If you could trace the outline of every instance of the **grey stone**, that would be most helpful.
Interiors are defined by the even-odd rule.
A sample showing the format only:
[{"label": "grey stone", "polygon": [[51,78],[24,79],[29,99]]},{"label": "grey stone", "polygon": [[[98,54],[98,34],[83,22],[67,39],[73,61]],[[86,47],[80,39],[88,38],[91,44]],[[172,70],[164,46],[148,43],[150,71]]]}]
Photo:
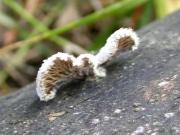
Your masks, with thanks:
[{"label": "grey stone", "polygon": [[98,80],[88,79],[84,81],[69,84],[60,88],[56,98],[54,100],[47,102],[41,102],[37,96],[35,90],[35,84],[30,85],[14,93],[0,99],[0,135],[11,135],[15,134],[22,135],[89,135],[114,135],[149,134],[176,135],[180,134],[180,11],[177,12],[138,31],[141,41],[139,49],[136,51],[120,55],[108,68],[108,73],[107,77]]}]

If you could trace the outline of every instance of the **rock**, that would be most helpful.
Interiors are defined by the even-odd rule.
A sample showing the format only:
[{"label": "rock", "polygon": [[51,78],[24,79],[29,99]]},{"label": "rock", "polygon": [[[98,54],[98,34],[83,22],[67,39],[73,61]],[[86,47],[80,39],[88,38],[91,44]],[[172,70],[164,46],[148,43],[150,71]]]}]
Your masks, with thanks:
[{"label": "rock", "polygon": [[[144,134],[160,134],[165,135],[174,134],[180,134],[180,10],[172,15],[148,26],[138,32],[141,40],[140,48],[137,51],[123,54],[108,67],[108,74],[106,78],[95,80],[87,80],[70,84],[60,88],[56,98],[49,102],[41,102],[37,96],[35,90],[35,84],[30,85],[10,95],[0,99],[0,134],[5,135],[14,135],[12,134],[25,135],[61,135],[112,135],[119,134],[123,135],[136,133],[137,130]],[[49,122],[49,114],[57,113],[58,112],[66,112],[61,115],[59,115]],[[142,111],[134,111],[134,108],[140,107],[146,108]],[[173,117],[164,118],[170,113],[173,114]],[[160,123],[158,125],[153,123]]]}]

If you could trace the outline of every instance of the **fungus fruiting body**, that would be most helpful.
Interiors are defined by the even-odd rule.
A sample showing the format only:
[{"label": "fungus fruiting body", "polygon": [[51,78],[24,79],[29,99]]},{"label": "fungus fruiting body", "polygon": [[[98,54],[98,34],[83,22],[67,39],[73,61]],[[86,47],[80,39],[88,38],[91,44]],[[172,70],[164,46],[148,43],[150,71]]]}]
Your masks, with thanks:
[{"label": "fungus fruiting body", "polygon": [[57,86],[62,83],[67,81],[70,79],[81,79],[86,77],[87,76],[105,77],[106,75],[106,69],[102,67],[106,63],[112,59],[113,57],[121,52],[129,51],[130,50],[134,51],[138,48],[139,40],[138,36],[137,35],[132,29],[126,28],[120,28],[120,29],[114,32],[107,40],[105,44],[96,55],[88,54],[82,54],[77,57],[77,58],[72,55],[65,53],[58,52],[47,59],[43,61],[43,63],[38,72],[36,80],[36,86],[37,84],[36,90],[39,97],[41,101],[47,101],[52,99],[56,96]]}]

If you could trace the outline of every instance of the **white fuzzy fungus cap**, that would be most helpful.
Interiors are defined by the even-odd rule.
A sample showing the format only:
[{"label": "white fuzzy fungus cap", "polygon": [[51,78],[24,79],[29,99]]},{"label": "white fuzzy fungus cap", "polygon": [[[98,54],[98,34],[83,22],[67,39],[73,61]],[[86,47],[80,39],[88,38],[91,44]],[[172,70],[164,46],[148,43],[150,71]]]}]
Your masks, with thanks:
[{"label": "white fuzzy fungus cap", "polygon": [[79,66],[79,67],[83,66],[83,61],[84,63],[83,59],[85,58],[89,59],[89,61],[93,66],[93,72],[95,76],[100,77],[105,77],[106,75],[106,69],[102,68],[104,67],[99,67],[98,62],[95,56],[91,54],[82,54],[78,57],[77,57],[75,65]]},{"label": "white fuzzy fungus cap", "polygon": [[48,75],[49,68],[50,70],[54,65],[54,63],[55,59],[59,58],[59,59],[67,61],[68,59],[72,59],[70,60],[75,61],[75,57],[74,57],[71,55],[64,53],[58,52],[47,59],[43,61],[43,63],[40,68],[37,75],[36,82],[36,87],[37,95],[39,96],[40,100],[47,101],[54,98],[56,94],[56,90],[55,88],[49,93],[51,94],[47,94],[45,89],[46,89],[45,85],[43,81],[43,78]]},{"label": "white fuzzy fungus cap", "polygon": [[97,62],[94,55],[90,54],[82,54],[78,56],[74,64],[75,66],[79,66],[79,67],[83,66],[84,60],[86,57],[89,61],[90,62],[94,65],[96,65]]},{"label": "white fuzzy fungus cap", "polygon": [[134,46],[133,44],[132,49],[133,51],[137,49],[138,48],[139,40],[138,36],[137,35],[132,29],[128,28],[120,28],[120,29],[114,32],[107,40],[105,45],[100,50],[97,54],[96,57],[97,60],[99,65],[100,65],[108,61],[113,56],[114,56],[119,49],[118,47],[119,41],[121,38],[128,37],[132,38],[133,42],[134,40]]}]

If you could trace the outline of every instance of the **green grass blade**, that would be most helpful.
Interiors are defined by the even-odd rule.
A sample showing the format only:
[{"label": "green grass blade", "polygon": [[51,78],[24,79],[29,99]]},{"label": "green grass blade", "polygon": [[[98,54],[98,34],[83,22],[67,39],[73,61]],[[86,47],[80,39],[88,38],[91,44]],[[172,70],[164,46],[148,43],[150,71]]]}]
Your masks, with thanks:
[{"label": "green grass blade", "polygon": [[166,0],[153,0],[155,9],[156,15],[157,18],[161,18],[167,15],[166,4]]},{"label": "green grass blade", "polygon": [[[23,41],[19,42],[15,44],[12,45],[14,46],[10,46],[9,45],[9,49],[12,49],[18,47],[22,45],[31,44],[37,42],[46,38],[48,38],[55,35],[64,33],[71,30],[71,29],[82,26],[83,25],[87,25],[95,22],[106,17],[116,15],[122,15],[138,6],[142,5],[143,4],[149,0],[123,0],[125,1],[121,1],[107,7],[103,9],[86,16],[78,20],[72,22],[68,24],[63,27],[57,28],[50,31],[47,31],[43,33],[37,35],[33,37]],[[3,0],[6,1],[12,1],[10,0]],[[1,49],[2,52],[4,50],[2,49]],[[8,49],[8,48],[4,48],[4,49]]]}]

